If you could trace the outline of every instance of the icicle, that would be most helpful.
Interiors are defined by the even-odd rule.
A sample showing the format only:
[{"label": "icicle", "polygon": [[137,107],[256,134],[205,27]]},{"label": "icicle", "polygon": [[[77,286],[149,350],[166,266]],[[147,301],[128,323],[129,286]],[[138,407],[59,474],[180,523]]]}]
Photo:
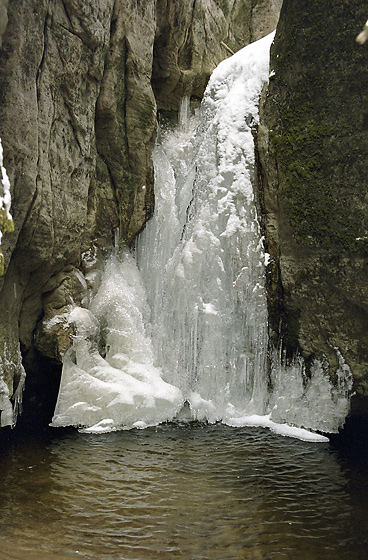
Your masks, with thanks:
[{"label": "icicle", "polygon": [[272,389],[270,404],[270,417],[276,422],[286,422],[295,426],[300,426],[309,429],[332,433],[336,432],[342,426],[349,411],[349,404],[352,385],[352,375],[339,350],[335,349],[339,362],[339,366],[336,373],[338,381],[336,386],[332,385],[327,359],[323,361],[315,360],[312,364],[310,370],[310,378],[306,374],[304,360],[299,356],[295,356],[290,364],[287,364],[285,359],[278,351],[274,351],[272,358],[272,371],[271,375]]},{"label": "icicle", "polygon": [[[14,427],[16,423],[18,415],[22,413],[22,399],[25,383],[26,373],[22,363],[22,358],[19,348],[17,352],[17,362],[15,363],[7,358],[7,348],[5,344],[4,351],[4,359],[0,358],[0,427],[9,426]],[[5,368],[15,376],[19,378],[18,385],[14,394],[11,399],[9,389],[4,380],[4,370]]]},{"label": "icicle", "polygon": [[75,325],[76,333],[72,348],[64,355],[62,376],[57,404],[51,425],[56,427],[72,425],[85,427],[89,432],[102,432],[135,427],[138,420],[141,427],[152,425],[173,418],[184,403],[181,393],[177,388],[164,381],[161,371],[154,366],[154,358],[150,340],[146,333],[145,324],[147,313],[144,289],[132,256],[127,253],[120,257],[113,254],[107,261],[102,274],[100,287],[92,298],[89,310],[74,306],[69,315],[69,322]]},{"label": "icicle", "polygon": [[[18,416],[22,414],[22,402],[24,389],[25,387],[26,373],[21,361],[18,363],[18,367],[20,372],[20,377],[17,388],[12,398],[13,402],[13,425],[15,425],[17,420]],[[21,360],[21,356],[19,356],[20,360]]]},{"label": "icicle", "polygon": [[13,412],[13,408],[9,396],[9,390],[0,372],[0,427],[13,426],[14,420]]},{"label": "icicle", "polygon": [[190,100],[189,96],[184,96],[181,102],[179,113],[179,126],[182,130],[187,131],[188,131],[190,124]]},{"label": "icicle", "polygon": [[115,230],[114,235],[114,247],[116,251],[118,251],[120,243],[120,229],[118,226]]}]

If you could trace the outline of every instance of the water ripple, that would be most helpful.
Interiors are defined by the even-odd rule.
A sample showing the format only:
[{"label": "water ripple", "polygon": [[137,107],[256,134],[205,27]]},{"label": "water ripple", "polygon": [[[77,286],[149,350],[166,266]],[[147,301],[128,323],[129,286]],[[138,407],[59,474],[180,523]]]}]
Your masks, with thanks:
[{"label": "water ripple", "polygon": [[367,470],[350,470],[326,444],[314,445],[274,435],[259,429],[234,429],[223,426],[164,426],[153,429],[98,435],[58,432],[46,442],[31,441],[13,445],[0,459],[1,488],[0,493],[0,559],[68,560],[75,557],[90,560],[130,560],[186,558],[192,560],[262,560],[283,558],[301,560],[362,560],[367,557],[368,541],[362,526],[368,527],[368,509]]}]

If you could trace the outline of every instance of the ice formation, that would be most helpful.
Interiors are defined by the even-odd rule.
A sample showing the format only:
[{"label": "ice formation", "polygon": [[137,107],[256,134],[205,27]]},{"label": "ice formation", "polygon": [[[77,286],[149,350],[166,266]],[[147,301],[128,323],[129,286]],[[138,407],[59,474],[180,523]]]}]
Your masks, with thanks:
[{"label": "ice formation", "polygon": [[[13,427],[15,425],[18,415],[22,409],[22,399],[25,382],[26,373],[22,364],[22,359],[20,350],[19,348],[16,354],[16,361],[11,359],[6,344],[4,344],[3,357],[0,357],[0,427],[9,426]],[[18,378],[18,384],[13,396],[11,397],[9,389],[4,380],[4,371],[5,369],[17,374]]]},{"label": "ice formation", "polygon": [[89,309],[74,307],[69,316],[69,322],[75,324],[76,332],[73,346],[65,355],[58,401],[52,422],[53,426],[77,425],[86,427],[90,431],[109,431],[119,428],[132,428],[139,421],[139,428],[156,424],[176,415],[182,404],[182,396],[179,390],[162,379],[161,371],[154,364],[151,342],[145,331],[145,321],[146,307],[144,290],[138,270],[132,257],[126,253],[120,256],[113,255],[106,264],[97,293],[93,298]]},{"label": "ice formation", "polygon": [[75,325],[76,333],[73,346],[65,356],[59,395],[52,426],[76,425],[89,432],[101,432],[135,427],[140,428],[168,420],[187,417],[210,422],[222,421],[232,426],[256,425],[266,427],[280,434],[312,441],[326,441],[325,437],[305,429],[335,431],[347,414],[350,372],[340,358],[341,383],[336,390],[331,386],[325,366],[315,363],[311,380],[306,377],[303,364],[297,360],[287,368],[276,352],[273,358],[271,381],[268,377],[267,309],[265,287],[265,266],[270,258],[264,251],[254,194],[255,168],[253,133],[258,120],[258,103],[261,90],[269,76],[269,49],[273,38],[272,34],[246,47],[220,64],[211,77],[200,109],[191,112],[189,98],[183,99],[178,127],[161,126],[154,154],[156,212],[137,242],[136,261],[128,252],[121,255],[115,250],[106,263],[88,309],[73,308],[68,320]]},{"label": "ice formation", "polygon": [[253,132],[258,120],[258,103],[261,90],[268,77],[271,35],[247,47],[219,65],[211,77],[197,118],[189,116],[187,104],[183,104],[179,127],[174,133],[162,133],[162,138],[154,153],[156,206],[155,216],[138,241],[137,259],[146,287],[151,311],[152,337],[158,361],[191,404],[192,413],[197,419],[224,420],[233,414],[234,409],[260,414],[265,412],[267,390],[266,386],[267,316],[264,269],[265,257],[254,197],[255,164]]}]

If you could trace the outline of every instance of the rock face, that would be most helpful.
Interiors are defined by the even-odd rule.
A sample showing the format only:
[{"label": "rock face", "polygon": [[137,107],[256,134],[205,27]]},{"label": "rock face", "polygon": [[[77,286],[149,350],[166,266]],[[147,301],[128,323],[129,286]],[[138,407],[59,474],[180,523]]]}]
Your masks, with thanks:
[{"label": "rock face", "polygon": [[1,48],[2,40],[2,36],[4,33],[6,29],[8,21],[7,14],[8,0],[0,0],[0,46]]},{"label": "rock face", "polygon": [[299,350],[307,360],[327,356],[332,375],[337,365],[337,349],[341,352],[353,373],[355,395],[352,400],[352,413],[368,416],[368,191],[367,187],[368,123],[368,49],[354,41],[367,19],[366,4],[360,0],[336,0],[331,4],[317,0],[284,0],[271,57],[271,79],[263,100],[258,144],[263,184],[263,201],[268,249],[273,259],[268,271],[271,321],[275,343],[281,337],[289,351]]},{"label": "rock face", "polygon": [[112,244],[115,230],[120,227],[121,243],[130,244],[151,214],[154,202],[151,154],[156,132],[157,106],[176,110],[183,94],[201,97],[210,74],[221,60],[247,43],[268,33],[276,26],[281,0],[192,0],[188,2],[169,0],[14,0],[0,0],[0,34],[3,33],[0,51],[0,134],[4,149],[4,161],[12,187],[12,211],[16,231],[3,237],[5,273],[0,279],[0,375],[13,395],[22,373],[19,369],[19,344],[30,377],[35,375],[37,353],[59,364],[71,334],[62,319],[65,310],[72,301],[79,302],[85,297],[84,288],[78,280],[82,254],[93,246],[98,251]]},{"label": "rock face", "polygon": [[229,54],[226,47],[235,52],[247,44],[268,34],[276,28],[281,7],[283,0],[211,0],[179,2],[172,0],[157,0],[157,23],[154,47],[154,59],[152,73],[152,83],[159,108],[168,109],[177,109],[183,94],[201,98],[210,76],[219,62]]}]

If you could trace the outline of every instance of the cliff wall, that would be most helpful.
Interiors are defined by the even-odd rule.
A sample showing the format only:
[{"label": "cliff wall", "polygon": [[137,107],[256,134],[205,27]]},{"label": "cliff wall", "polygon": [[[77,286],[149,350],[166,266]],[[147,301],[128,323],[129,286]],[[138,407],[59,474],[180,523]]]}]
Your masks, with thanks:
[{"label": "cliff wall", "polygon": [[368,191],[367,187],[368,141],[368,47],[355,41],[367,18],[366,5],[362,0],[335,0],[332,4],[318,0],[284,0],[271,57],[271,79],[263,100],[258,143],[262,176],[265,225],[268,247],[272,260],[268,270],[271,324],[275,345],[280,339],[289,352],[300,351],[307,361],[328,358],[332,378],[336,370],[339,350],[353,372],[355,395],[352,400],[352,414],[368,416],[368,282]]}]

